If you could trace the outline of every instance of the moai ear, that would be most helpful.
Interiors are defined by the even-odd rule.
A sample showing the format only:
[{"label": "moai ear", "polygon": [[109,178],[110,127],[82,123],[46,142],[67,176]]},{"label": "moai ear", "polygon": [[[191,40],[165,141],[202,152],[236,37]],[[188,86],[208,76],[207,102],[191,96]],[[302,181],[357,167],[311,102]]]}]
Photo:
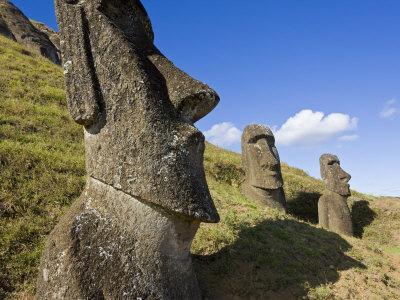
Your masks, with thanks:
[{"label": "moai ear", "polygon": [[89,127],[95,123],[100,112],[99,105],[100,95],[98,89],[98,84],[96,78],[89,36],[89,28],[84,10],[77,0],[64,0],[64,3],[59,1],[57,6],[58,20],[60,26],[61,40],[61,47],[66,85],[67,98],[67,102],[70,113],[74,120],[79,124]]},{"label": "moai ear", "polygon": [[134,3],[135,7],[140,15],[141,15],[140,19],[141,19],[143,27],[149,39],[153,42],[154,42],[154,33],[151,22],[146,10],[140,0],[136,0]]}]

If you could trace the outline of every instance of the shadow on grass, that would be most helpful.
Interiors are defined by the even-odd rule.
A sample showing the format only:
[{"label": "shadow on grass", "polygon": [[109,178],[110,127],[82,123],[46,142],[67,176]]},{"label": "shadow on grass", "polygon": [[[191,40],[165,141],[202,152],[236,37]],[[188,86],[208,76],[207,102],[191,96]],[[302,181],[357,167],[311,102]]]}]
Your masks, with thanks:
[{"label": "shadow on grass", "polygon": [[373,222],[377,215],[369,206],[369,202],[365,200],[356,200],[353,204],[351,208],[351,213],[355,237],[362,238],[364,233],[364,229]]},{"label": "shadow on grass", "polygon": [[339,271],[354,268],[366,268],[363,264],[347,256],[345,252],[351,249],[351,245],[338,235],[295,220],[267,220],[253,227],[240,227],[237,240],[231,245],[212,255],[204,256],[195,256],[194,261],[199,281],[205,297],[209,299],[286,299],[301,298],[307,295],[309,289],[324,284],[336,282],[339,278]]},{"label": "shadow on grass", "polygon": [[318,201],[322,194],[316,193],[301,192],[297,193],[295,197],[287,200],[287,212],[291,215],[310,223],[317,224],[318,222]]}]

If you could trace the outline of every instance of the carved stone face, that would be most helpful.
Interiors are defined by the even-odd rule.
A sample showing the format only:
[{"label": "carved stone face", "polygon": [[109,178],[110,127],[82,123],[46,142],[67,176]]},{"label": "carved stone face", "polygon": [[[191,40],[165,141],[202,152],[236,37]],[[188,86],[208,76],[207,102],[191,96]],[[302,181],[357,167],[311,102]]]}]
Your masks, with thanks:
[{"label": "carved stone face", "polygon": [[320,159],[321,173],[322,179],[326,182],[327,189],[342,196],[347,197],[351,195],[350,187],[349,183],[351,176],[342,169],[340,165],[340,161],[337,156],[329,154],[323,154]]},{"label": "carved stone face", "polygon": [[246,181],[252,186],[263,189],[277,189],[283,187],[283,182],[279,155],[275,143],[275,139],[271,130],[265,126],[257,125],[251,125],[245,128],[242,138],[242,148],[243,162],[246,173]]},{"label": "carved stone face", "polygon": [[69,108],[74,119],[85,127],[86,165],[88,175],[135,197],[141,201],[167,211],[205,222],[217,222],[219,217],[211,198],[206,181],[203,164],[204,137],[192,124],[207,114],[218,104],[219,96],[206,85],[192,78],[177,68],[159,52],[153,44],[153,31],[146,12],[139,0],[90,0],[82,1],[56,0],[57,14],[61,32],[61,42],[66,79]]}]

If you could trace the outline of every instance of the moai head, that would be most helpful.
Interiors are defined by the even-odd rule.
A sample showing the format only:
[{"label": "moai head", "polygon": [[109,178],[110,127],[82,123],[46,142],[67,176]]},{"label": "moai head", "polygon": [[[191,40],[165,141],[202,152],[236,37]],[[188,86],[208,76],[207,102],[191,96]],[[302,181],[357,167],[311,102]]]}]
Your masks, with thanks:
[{"label": "moai head", "polygon": [[263,189],[277,189],[283,187],[283,182],[279,155],[275,143],[275,139],[271,130],[267,127],[260,125],[250,125],[245,128],[242,137],[242,149],[243,163],[246,174],[246,182],[252,186]]},{"label": "moai head", "polygon": [[71,114],[75,121],[85,127],[86,167],[88,175],[136,198],[145,203],[190,219],[207,222],[217,222],[219,217],[211,198],[206,181],[203,164],[204,136],[192,124],[207,114],[219,103],[219,96],[206,85],[192,78],[174,66],[153,44],[154,36],[150,21],[144,8],[139,0],[55,0],[58,20],[60,28],[64,70],[66,80],[68,104]]},{"label": "moai head", "polygon": [[329,154],[325,154],[320,157],[321,177],[325,182],[327,189],[342,196],[347,197],[351,195],[349,182],[352,177],[342,169],[340,165],[340,161],[336,155]]}]

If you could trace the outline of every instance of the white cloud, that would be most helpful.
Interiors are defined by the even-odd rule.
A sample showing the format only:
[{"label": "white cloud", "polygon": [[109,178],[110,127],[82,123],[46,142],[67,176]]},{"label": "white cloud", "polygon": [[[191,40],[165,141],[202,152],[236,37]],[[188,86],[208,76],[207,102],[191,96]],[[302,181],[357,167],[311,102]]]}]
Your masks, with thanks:
[{"label": "white cloud", "polygon": [[241,136],[242,132],[231,123],[229,122],[225,122],[213,125],[211,129],[205,132],[204,134],[206,138],[210,143],[223,147],[228,147],[241,141]]},{"label": "white cloud", "polygon": [[311,110],[302,110],[294,116],[290,118],[276,131],[275,136],[278,144],[287,146],[292,145],[301,145],[305,146],[316,145],[340,134],[344,132],[357,129],[358,119],[342,113],[333,113],[326,116],[323,112],[315,112]]},{"label": "white cloud", "polygon": [[354,141],[358,139],[359,139],[360,136],[356,134],[352,134],[354,135],[345,135],[338,138],[339,141],[349,142]]},{"label": "white cloud", "polygon": [[384,119],[394,119],[398,114],[399,116],[400,111],[399,106],[398,108],[397,101],[393,99],[388,101],[387,101],[384,108],[383,109],[380,113],[380,117]]}]

